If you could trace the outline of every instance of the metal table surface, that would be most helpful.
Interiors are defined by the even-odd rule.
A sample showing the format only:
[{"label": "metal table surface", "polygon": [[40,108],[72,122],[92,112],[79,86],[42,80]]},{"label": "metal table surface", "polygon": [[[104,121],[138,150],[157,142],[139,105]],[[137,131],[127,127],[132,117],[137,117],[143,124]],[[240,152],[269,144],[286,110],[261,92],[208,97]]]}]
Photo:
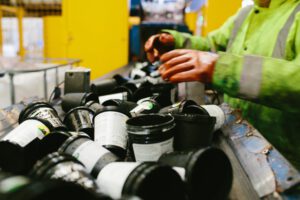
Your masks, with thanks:
[{"label": "metal table surface", "polygon": [[14,76],[18,74],[26,73],[39,72],[43,72],[44,92],[44,98],[47,99],[48,94],[47,75],[47,71],[55,68],[56,85],[60,84],[59,83],[58,76],[58,70],[60,67],[71,66],[79,64],[82,61],[79,59],[55,58],[22,58],[18,57],[12,58],[0,57],[0,77],[5,75],[6,73],[9,77],[10,81],[10,90],[11,104],[15,104],[15,93]]}]

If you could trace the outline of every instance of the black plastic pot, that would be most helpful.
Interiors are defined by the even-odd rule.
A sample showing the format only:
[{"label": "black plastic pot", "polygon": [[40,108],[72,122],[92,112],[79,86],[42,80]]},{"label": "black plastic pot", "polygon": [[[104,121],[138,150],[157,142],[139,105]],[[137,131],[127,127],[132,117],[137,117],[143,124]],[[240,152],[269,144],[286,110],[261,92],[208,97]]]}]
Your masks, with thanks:
[{"label": "black plastic pot", "polygon": [[[137,104],[133,102],[127,101],[117,99],[113,99],[111,100],[105,101],[102,105],[106,107],[108,106],[112,106],[119,107],[117,108],[121,110],[121,111],[126,113],[126,115],[129,115],[130,111],[136,107],[137,105]],[[100,111],[99,109],[98,111]]]},{"label": "black plastic pot", "polygon": [[226,119],[224,111],[218,106],[216,105],[202,105],[201,108],[206,111],[206,112],[208,115],[216,118],[216,123],[214,128],[214,132],[215,131],[219,129],[223,127],[222,126],[224,125]]},{"label": "black plastic pot", "polygon": [[93,111],[94,113],[103,108],[103,106],[97,102],[95,101],[89,101],[84,105]]},{"label": "black plastic pot", "polygon": [[118,200],[140,200],[142,199],[136,196],[131,196],[125,195],[124,197],[123,195],[121,199]]},{"label": "black plastic pot", "polygon": [[97,143],[93,141],[86,135],[79,135],[71,137],[60,147],[59,152],[74,156],[76,158],[85,165],[87,172],[91,174],[94,178],[96,178],[103,167],[112,162],[120,161],[121,159],[114,154]]},{"label": "black plastic pot", "polygon": [[65,126],[60,119],[56,110],[49,104],[45,102],[34,102],[36,103],[29,104],[26,108],[22,110],[19,116],[19,124],[20,124],[24,121],[29,118],[35,118],[47,121],[55,130],[66,130],[66,128]]},{"label": "black plastic pot", "polygon": [[29,118],[21,123],[21,124],[3,137],[1,138],[0,143],[0,168],[8,172],[17,173],[26,173],[32,166],[36,162],[39,157],[39,141],[46,135],[50,134],[50,127],[49,129],[50,124],[46,121],[38,119],[31,119]]},{"label": "black plastic pot", "polygon": [[92,93],[67,93],[69,94],[65,94],[62,98],[62,102],[61,104],[63,111],[67,113],[68,112],[72,109],[80,106],[84,106],[87,102],[91,101],[100,102],[98,101],[98,97],[96,94]]},{"label": "black plastic pot", "polygon": [[184,185],[180,177],[171,167],[162,165],[158,165],[157,163],[135,163],[125,162],[121,163],[119,162],[115,162],[110,164],[103,168],[97,179],[98,184],[101,192],[110,196],[115,199],[119,199],[123,195],[134,195],[139,197],[145,200],[154,200],[152,199],[161,200],[171,199],[174,200],[186,200],[186,195],[184,189]]},{"label": "black plastic pot", "polygon": [[[185,182],[189,197],[190,200],[196,200],[200,199],[211,200],[226,200],[230,191],[232,186],[233,176],[232,167],[230,161],[225,153],[221,150],[213,147],[201,149],[195,151],[187,152],[175,152],[163,155],[159,160],[159,162],[173,166],[182,175]],[[179,170],[183,168],[183,171]]]},{"label": "black plastic pot", "polygon": [[38,159],[40,159],[51,153],[58,151],[58,150],[65,141],[70,137],[79,134],[74,132],[58,131],[54,131],[44,137],[43,139],[39,141],[38,151],[39,157],[38,155]]},{"label": "black plastic pot", "polygon": [[87,134],[93,139],[94,137],[94,127],[92,121],[93,115],[94,117],[94,112],[90,109],[86,107],[82,106],[70,110],[67,114],[66,113],[63,123],[64,121],[64,123],[70,131],[83,132]]},{"label": "black plastic pot", "polygon": [[151,86],[141,86],[134,92],[133,97],[133,101],[136,102],[140,100],[141,99],[153,96],[152,89],[151,91]]},{"label": "black plastic pot", "polygon": [[106,79],[95,82],[96,83],[91,84],[90,88],[91,92],[97,95],[98,96],[109,94],[113,91],[113,89],[117,87],[119,85],[116,79],[111,78],[113,79]]},{"label": "black plastic pot", "polygon": [[94,140],[101,145],[117,155],[118,156],[123,159],[125,158],[127,150],[128,136],[126,130],[126,122],[130,117],[128,112],[127,114],[126,108],[112,106],[108,106],[96,113],[94,117],[94,125],[95,127]]},{"label": "black plastic pot", "polygon": [[128,79],[119,74],[116,74],[111,78],[115,79],[118,85],[122,85],[128,82]]},{"label": "black plastic pot", "polygon": [[175,88],[174,84],[170,83],[160,83],[152,86],[152,90],[151,88],[153,94],[158,94],[158,96],[157,100],[156,100],[161,107],[165,107],[171,105],[172,105],[171,94],[172,93],[171,91]]},{"label": "black plastic pot", "polygon": [[132,101],[134,99],[133,96],[135,92],[137,89],[136,85],[132,83],[126,83],[122,85],[115,88],[111,93],[111,94],[116,93],[120,93],[125,92],[127,95],[127,99],[125,100]]},{"label": "black plastic pot", "polygon": [[213,132],[215,124],[216,119],[207,115],[195,114],[173,114],[176,123],[174,139],[174,151],[186,151],[200,148],[205,147],[211,145],[213,137]]},{"label": "black plastic pot", "polygon": [[131,152],[133,158],[137,161],[157,161],[162,154],[173,151],[173,143],[175,122],[173,117],[168,115],[152,114],[154,115],[146,115],[135,117],[130,119],[126,122],[127,126],[127,130],[129,138],[129,145]]},{"label": "black plastic pot", "polygon": [[144,114],[151,114],[158,113],[159,109],[160,111],[160,106],[155,99],[150,98],[146,98],[139,101],[137,106],[133,109],[130,112],[131,115],[135,117]]},{"label": "black plastic pot", "polygon": [[181,101],[177,103],[167,107],[162,108],[159,112],[159,113],[166,114],[175,114],[186,113],[186,108],[187,108],[193,105],[197,106],[197,103],[191,100],[185,100]]},{"label": "black plastic pot", "polygon": [[82,163],[72,156],[65,154],[60,154],[56,152],[45,157],[41,160],[37,162],[31,171],[30,175],[34,178],[39,179],[57,179],[76,184],[92,192],[97,193],[98,187],[94,180],[88,173]]},{"label": "black plastic pot", "polygon": [[42,200],[65,199],[69,199],[80,200],[84,199],[89,200],[96,200],[95,195],[79,186],[78,185],[57,180],[48,180],[34,181],[26,177],[13,175],[5,173],[0,173],[0,185],[5,184],[6,188],[1,188],[0,191],[1,200]]},{"label": "black plastic pot", "polygon": [[184,110],[183,109],[182,114],[197,114],[201,115],[210,116],[208,112],[201,106],[197,105],[188,105],[190,106],[186,106]]}]

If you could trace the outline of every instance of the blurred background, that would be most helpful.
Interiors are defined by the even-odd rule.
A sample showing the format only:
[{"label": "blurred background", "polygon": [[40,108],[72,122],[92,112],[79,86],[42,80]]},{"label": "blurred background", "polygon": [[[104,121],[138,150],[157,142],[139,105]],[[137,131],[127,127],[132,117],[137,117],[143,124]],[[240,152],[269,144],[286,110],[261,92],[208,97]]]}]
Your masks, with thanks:
[{"label": "blurred background", "polygon": [[[36,88],[34,94],[43,93],[42,78],[45,74],[27,74],[10,77],[3,69],[12,68],[25,68],[20,64],[22,60],[31,61],[34,65],[53,62],[52,58],[58,63],[57,59],[74,58],[81,60],[80,66],[91,68],[91,80],[95,79],[133,61],[141,61],[145,60],[143,49],[144,42],[151,35],[156,33],[165,28],[173,29],[198,35],[204,35],[217,28],[230,16],[243,6],[254,3],[250,0],[233,0],[229,1],[217,0],[113,0],[106,1],[101,0],[1,0],[0,13],[0,74],[2,69],[4,78],[0,78],[0,88],[2,99],[0,103],[0,107],[8,106],[13,100],[9,93],[12,88],[10,88],[13,80],[15,96],[14,101],[20,100],[27,96],[33,95],[32,87],[27,88],[25,82],[34,84]],[[58,73],[59,77],[63,78],[63,72],[51,71],[47,71],[48,92],[59,80],[51,77]]]}]

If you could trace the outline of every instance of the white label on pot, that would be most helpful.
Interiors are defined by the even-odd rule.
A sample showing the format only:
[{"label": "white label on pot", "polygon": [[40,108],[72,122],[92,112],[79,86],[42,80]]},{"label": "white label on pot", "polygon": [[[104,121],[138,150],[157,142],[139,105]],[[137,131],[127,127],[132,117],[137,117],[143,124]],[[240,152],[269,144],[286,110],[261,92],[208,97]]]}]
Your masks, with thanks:
[{"label": "white label on pot", "polygon": [[82,144],[74,151],[73,156],[83,163],[89,173],[91,172],[93,168],[96,163],[104,154],[109,153],[109,151],[93,141],[87,141]]},{"label": "white label on pot", "polygon": [[178,173],[182,180],[185,180],[185,174],[186,172],[185,168],[181,167],[173,167],[173,171],[174,170]]},{"label": "white label on pot", "polygon": [[142,162],[147,161],[156,161],[165,153],[173,152],[173,137],[170,139],[162,142],[151,144],[139,144],[133,143],[133,149],[136,161]]},{"label": "white label on pot", "polygon": [[154,105],[151,101],[145,101],[141,103],[140,104],[130,111],[131,116],[135,117],[136,116],[137,116],[141,113],[146,110],[149,110],[153,109]]},{"label": "white label on pot", "polygon": [[24,147],[35,139],[37,138],[41,140],[44,136],[50,133],[50,130],[41,122],[37,120],[31,119],[30,119],[23,122],[17,127],[7,134],[2,140],[3,141],[7,141],[18,144],[22,147]]},{"label": "white label on pot", "polygon": [[126,122],[129,118],[129,117],[121,113],[113,111],[108,111],[99,114],[95,117],[95,121],[94,123],[95,129],[95,133],[94,135],[95,141],[99,142],[102,145],[113,145],[118,146],[126,150],[128,137],[126,129]]},{"label": "white label on pot", "polygon": [[225,122],[225,114],[222,109],[218,106],[214,105],[203,105],[200,107],[202,107],[208,112],[210,116],[215,117],[216,117],[216,123],[214,129],[215,131],[221,128]]},{"label": "white label on pot", "polygon": [[100,192],[109,196],[114,199],[118,199],[121,198],[122,194],[123,187],[129,175],[140,163],[126,162],[116,162],[109,164],[102,169],[99,174],[96,181],[100,189]]},{"label": "white label on pot", "polygon": [[100,96],[98,97],[100,104],[104,103],[106,101],[114,99],[123,100],[127,100],[127,93],[125,92],[121,92],[123,93],[117,93],[108,95]]},{"label": "white label on pot", "polygon": [[52,126],[57,127],[61,126],[62,125],[62,121],[61,123],[60,119],[53,115],[55,112],[54,113],[53,109],[49,108],[45,107],[47,108],[39,108],[37,109],[28,116],[31,117],[36,117],[40,119],[44,119],[50,122]]},{"label": "white label on pot", "polygon": [[28,178],[21,176],[11,176],[13,177],[9,177],[1,181],[0,186],[0,193],[4,194],[7,193],[17,191],[15,190],[21,187],[30,183],[30,180]]}]

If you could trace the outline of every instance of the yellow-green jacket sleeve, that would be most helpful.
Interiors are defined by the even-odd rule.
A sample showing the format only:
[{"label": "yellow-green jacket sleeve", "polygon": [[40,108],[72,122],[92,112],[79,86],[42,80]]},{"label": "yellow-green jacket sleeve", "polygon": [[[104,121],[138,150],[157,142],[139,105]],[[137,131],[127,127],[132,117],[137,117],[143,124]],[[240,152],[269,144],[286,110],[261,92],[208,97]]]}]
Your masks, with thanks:
[{"label": "yellow-green jacket sleeve", "polygon": [[161,30],[164,32],[170,33],[175,39],[175,48],[178,49],[192,49],[206,51],[213,51],[213,52],[226,50],[227,45],[234,25],[234,21],[236,16],[231,16],[223,25],[223,26],[216,30],[208,34],[208,36],[206,37],[193,36],[193,35],[187,33],[183,33],[172,30]]},{"label": "yellow-green jacket sleeve", "polygon": [[220,57],[215,67],[213,79],[213,86],[219,91],[226,93],[231,96],[241,98],[248,100],[271,107],[277,108],[289,112],[300,113],[300,107],[300,55],[294,61],[288,61],[280,59],[250,55],[240,56],[227,53],[219,53]]}]

